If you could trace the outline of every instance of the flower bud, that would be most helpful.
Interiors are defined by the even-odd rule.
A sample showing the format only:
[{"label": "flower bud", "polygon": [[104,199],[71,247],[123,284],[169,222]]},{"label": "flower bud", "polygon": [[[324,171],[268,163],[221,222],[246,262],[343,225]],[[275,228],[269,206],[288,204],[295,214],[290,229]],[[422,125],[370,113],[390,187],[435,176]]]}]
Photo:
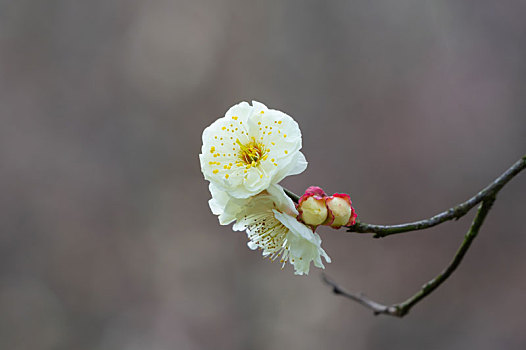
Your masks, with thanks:
[{"label": "flower bud", "polygon": [[352,205],[349,195],[345,194],[339,194],[337,193],[325,199],[329,213],[327,221],[325,224],[329,225],[334,228],[339,228],[342,226],[347,226],[354,225],[356,221],[357,216]]},{"label": "flower bud", "polygon": [[304,195],[299,199],[298,203],[299,219],[308,225],[315,226],[322,224],[327,220],[328,216],[328,210],[326,206],[325,200],[326,196],[325,192],[319,187],[311,186],[306,191]]}]

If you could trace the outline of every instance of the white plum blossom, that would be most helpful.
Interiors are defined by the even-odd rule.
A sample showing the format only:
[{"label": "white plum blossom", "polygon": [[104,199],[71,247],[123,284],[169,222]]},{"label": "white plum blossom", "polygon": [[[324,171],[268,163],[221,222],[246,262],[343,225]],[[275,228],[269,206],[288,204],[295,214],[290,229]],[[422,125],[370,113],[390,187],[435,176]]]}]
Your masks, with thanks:
[{"label": "white plum blossom", "polygon": [[251,106],[246,102],[242,102],[232,107],[227,111],[225,116],[218,119],[205,129],[202,136],[203,143],[200,158],[201,169],[205,178],[213,184],[220,190],[227,192],[229,196],[237,198],[248,198],[257,194],[266,189],[272,184],[277,183],[287,176],[301,173],[306,169],[307,163],[304,156],[300,151],[302,144],[301,132],[297,123],[288,115],[280,111],[269,109],[261,103],[253,101]]},{"label": "white plum blossom", "polygon": [[295,274],[299,275],[308,274],[311,261],[316,267],[324,268],[321,257],[330,263],[330,258],[321,247],[321,238],[307,226],[297,220],[298,213],[292,200],[284,193],[283,188],[275,184],[269,186],[267,190],[249,198],[244,199],[234,198],[218,188],[214,184],[210,184],[210,190],[213,197],[209,202],[212,212],[219,216],[220,223],[225,225],[235,221],[233,229],[237,231],[245,231],[249,239],[248,245],[252,250],[261,249],[263,256],[273,261],[279,258],[283,266],[288,262],[294,266]]}]

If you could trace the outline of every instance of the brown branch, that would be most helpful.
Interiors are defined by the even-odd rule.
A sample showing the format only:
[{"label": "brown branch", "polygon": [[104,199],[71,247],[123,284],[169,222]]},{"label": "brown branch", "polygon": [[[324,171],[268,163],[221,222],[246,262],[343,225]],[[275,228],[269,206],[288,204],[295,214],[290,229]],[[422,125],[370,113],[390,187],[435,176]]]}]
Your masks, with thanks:
[{"label": "brown branch", "polygon": [[463,242],[449,265],[438,275],[433,279],[427,283],[416,293],[411,297],[405,301],[397,304],[389,305],[384,305],[376,302],[360,294],[351,293],[344,290],[335,282],[323,275],[323,281],[332,287],[335,294],[338,294],[357,302],[372,310],[375,315],[382,314],[399,317],[405,316],[413,306],[430,294],[449,278],[459,265],[473,241],[476,237],[485,219],[493,204],[495,196],[484,199],[481,204],[470,228],[466,234]]},{"label": "brown branch", "polygon": [[[526,154],[500,176],[470,199],[430,218],[414,222],[394,225],[379,225],[369,224],[358,221],[353,225],[347,228],[347,232],[362,233],[374,233],[374,238],[379,238],[395,234],[412,231],[426,229],[440,224],[446,221],[457,220],[468,213],[471,209],[484,200],[494,196],[514,177],[519,173],[526,168]],[[284,189],[285,193],[295,202],[297,203],[300,197],[288,189]]]},{"label": "brown branch", "polygon": [[456,220],[465,215],[474,207],[479,203],[486,199],[493,197],[514,177],[526,167],[526,154],[515,163],[505,172],[473,197],[462,203],[430,218],[410,223],[394,225],[375,225],[359,222],[352,226],[348,227],[347,232],[366,233],[375,233],[374,238],[379,238],[391,235],[410,231],[421,230],[429,228],[450,220]]},{"label": "brown branch", "polygon": [[[420,290],[407,300],[397,304],[389,305],[383,305],[372,300],[363,295],[345,291],[335,282],[323,275],[323,281],[332,287],[334,293],[338,294],[357,302],[372,310],[375,315],[382,314],[399,317],[405,316],[413,306],[430,294],[449,278],[459,265],[471,244],[476,237],[483,223],[495,200],[497,193],[516,175],[526,168],[526,154],[500,176],[473,197],[458,205],[428,219],[397,225],[375,225],[359,222],[349,227],[347,232],[366,233],[374,233],[374,238],[384,237],[390,235],[411,231],[427,229],[447,221],[460,218],[467,214],[473,207],[480,203],[477,213],[461,245],[449,265],[437,276],[424,285]],[[286,194],[297,203],[299,196],[285,189]]]}]

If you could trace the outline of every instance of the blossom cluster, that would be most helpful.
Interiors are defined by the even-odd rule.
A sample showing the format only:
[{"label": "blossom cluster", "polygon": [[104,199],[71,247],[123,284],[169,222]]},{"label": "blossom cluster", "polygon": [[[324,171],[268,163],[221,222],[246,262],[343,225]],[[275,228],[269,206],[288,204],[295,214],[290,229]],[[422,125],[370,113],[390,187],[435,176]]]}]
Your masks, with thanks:
[{"label": "blossom cluster", "polygon": [[338,193],[328,196],[320,187],[314,186],[310,186],[306,191],[304,195],[298,200],[299,219],[305,223],[314,227],[321,225],[327,225],[335,228],[339,228],[343,226],[350,226],[356,223],[357,214],[352,206],[351,200],[349,194]]},{"label": "blossom cluster", "polygon": [[330,263],[330,258],[321,247],[321,239],[315,230],[318,225],[329,225],[336,228],[344,225],[353,224],[356,216],[348,195],[339,195],[327,196],[320,188],[310,187],[300,200],[298,206],[286,195],[283,189],[278,183],[287,176],[299,174],[307,168],[307,162],[301,150],[302,138],[298,124],[289,116],[281,111],[270,109],[261,103],[253,101],[251,105],[246,102],[242,102],[230,108],[223,117],[219,118],[204,130],[202,138],[203,144],[199,157],[202,171],[206,180],[210,182],[209,187],[212,197],[209,204],[213,214],[217,215],[221,225],[233,224],[234,231],[246,231],[249,248],[261,250],[264,257],[282,262],[282,267],[288,262],[294,266],[296,275],[308,274],[311,262],[317,267],[324,268],[321,257]]}]

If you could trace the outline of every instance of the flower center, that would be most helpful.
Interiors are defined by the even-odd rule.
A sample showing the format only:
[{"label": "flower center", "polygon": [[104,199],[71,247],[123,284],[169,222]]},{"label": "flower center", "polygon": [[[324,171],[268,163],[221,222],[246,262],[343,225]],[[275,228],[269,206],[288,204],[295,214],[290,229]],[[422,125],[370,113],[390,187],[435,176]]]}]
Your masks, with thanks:
[{"label": "flower center", "polygon": [[237,163],[241,165],[248,165],[248,167],[253,167],[258,166],[261,160],[265,160],[267,157],[266,152],[265,145],[256,141],[256,140],[253,136],[250,142],[246,144],[242,144],[238,138],[236,141],[240,148],[239,157],[240,160]]}]

